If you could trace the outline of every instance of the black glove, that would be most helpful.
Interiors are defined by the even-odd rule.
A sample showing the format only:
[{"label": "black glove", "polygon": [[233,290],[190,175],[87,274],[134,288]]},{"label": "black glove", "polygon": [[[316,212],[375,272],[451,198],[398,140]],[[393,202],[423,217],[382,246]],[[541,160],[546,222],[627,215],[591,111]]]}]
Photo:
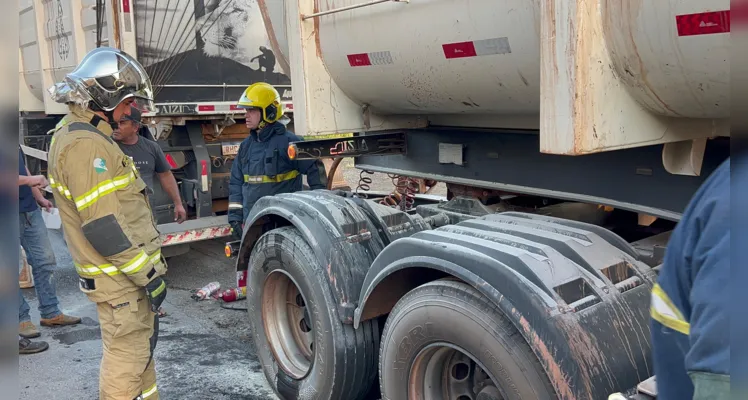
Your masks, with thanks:
[{"label": "black glove", "polygon": [[230,223],[231,229],[231,233],[234,240],[241,240],[242,236],[242,231],[241,223],[238,221],[231,221]]},{"label": "black glove", "polygon": [[145,286],[145,289],[151,303],[151,308],[153,312],[157,312],[162,303],[165,299],[167,292],[166,285],[161,277],[157,277]]}]

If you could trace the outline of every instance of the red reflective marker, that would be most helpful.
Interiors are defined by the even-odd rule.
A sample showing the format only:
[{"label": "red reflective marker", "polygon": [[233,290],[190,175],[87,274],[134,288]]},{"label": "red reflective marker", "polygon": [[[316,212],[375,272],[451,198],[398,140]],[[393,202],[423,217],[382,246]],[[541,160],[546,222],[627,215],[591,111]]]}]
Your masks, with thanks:
[{"label": "red reflective marker", "polygon": [[719,11],[680,15],[676,16],[676,23],[678,36],[690,36],[711,34],[726,33],[730,33],[730,10]]}]

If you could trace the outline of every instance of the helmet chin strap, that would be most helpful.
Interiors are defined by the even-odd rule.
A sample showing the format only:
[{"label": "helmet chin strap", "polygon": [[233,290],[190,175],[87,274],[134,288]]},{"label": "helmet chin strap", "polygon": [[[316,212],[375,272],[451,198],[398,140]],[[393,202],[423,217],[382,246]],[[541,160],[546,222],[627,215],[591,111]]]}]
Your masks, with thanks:
[{"label": "helmet chin strap", "polygon": [[[91,110],[98,112],[102,112],[106,117],[108,121],[107,122],[113,130],[117,130],[119,126],[118,121],[115,120],[114,115],[114,110],[108,111],[104,110],[99,107],[93,102],[91,102],[90,105]],[[95,119],[92,119],[92,123],[95,127],[98,123],[98,121],[95,121]]]},{"label": "helmet chin strap", "polygon": [[113,110],[111,111],[104,111],[104,113],[108,120],[110,127],[114,130],[118,129],[119,123],[118,125],[118,121],[116,121],[114,117]]}]

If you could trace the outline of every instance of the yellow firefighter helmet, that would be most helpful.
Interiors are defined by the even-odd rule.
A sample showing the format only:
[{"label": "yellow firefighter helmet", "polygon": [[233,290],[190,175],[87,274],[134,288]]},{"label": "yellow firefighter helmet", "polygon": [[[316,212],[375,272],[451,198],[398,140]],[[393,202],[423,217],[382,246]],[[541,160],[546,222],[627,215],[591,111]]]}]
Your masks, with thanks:
[{"label": "yellow firefighter helmet", "polygon": [[284,114],[280,96],[277,90],[270,84],[263,82],[259,82],[251,85],[245,90],[238,103],[238,107],[247,109],[254,108],[261,110],[262,114],[262,119],[267,123],[273,123],[281,119]]}]

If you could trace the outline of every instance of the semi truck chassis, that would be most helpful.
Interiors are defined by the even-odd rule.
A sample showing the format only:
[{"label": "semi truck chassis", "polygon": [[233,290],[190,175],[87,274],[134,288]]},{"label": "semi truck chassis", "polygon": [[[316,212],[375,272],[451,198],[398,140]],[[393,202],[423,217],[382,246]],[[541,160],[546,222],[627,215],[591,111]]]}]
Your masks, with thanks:
[{"label": "semi truck chassis", "polygon": [[[382,399],[588,399],[646,399],[655,397],[649,330],[649,297],[671,232],[691,196],[716,166],[729,156],[729,140],[718,139],[709,141],[700,176],[669,175],[662,166],[662,146],[627,149],[577,157],[538,154],[538,137],[527,132],[468,132],[448,129],[391,132],[391,138],[403,138],[396,148],[365,145],[387,155],[375,155],[364,148],[365,134],[343,144],[338,140],[298,142],[289,147],[290,157],[317,157],[328,149],[356,156],[356,168],[447,182],[452,191],[448,201],[417,205],[407,211],[352,192],[320,190],[264,197],[256,203],[245,222],[241,243],[233,248],[238,273],[247,272],[248,319],[257,353],[270,385],[281,398]],[[387,133],[368,138],[382,143]]]}]

